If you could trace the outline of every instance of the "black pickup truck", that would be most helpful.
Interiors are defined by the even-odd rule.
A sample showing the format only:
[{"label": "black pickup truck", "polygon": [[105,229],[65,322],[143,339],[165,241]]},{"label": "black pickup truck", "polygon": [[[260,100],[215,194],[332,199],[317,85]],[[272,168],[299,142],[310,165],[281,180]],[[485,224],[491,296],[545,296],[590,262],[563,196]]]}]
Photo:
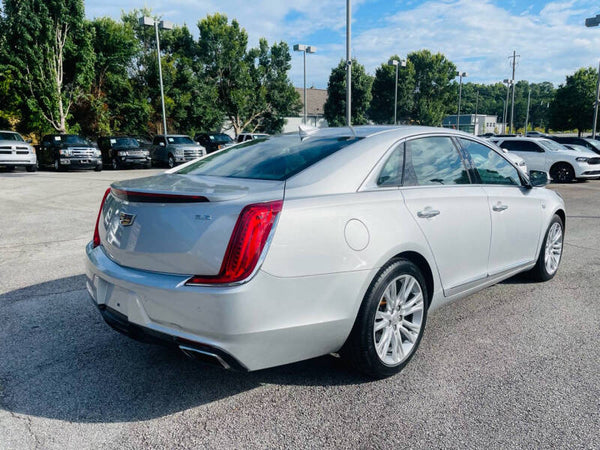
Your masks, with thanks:
[{"label": "black pickup truck", "polygon": [[67,134],[54,134],[44,136],[38,152],[38,162],[40,166],[52,167],[56,170],[79,169],[93,169],[96,171],[102,171],[102,162],[101,153],[98,148],[83,137],[77,135]]}]

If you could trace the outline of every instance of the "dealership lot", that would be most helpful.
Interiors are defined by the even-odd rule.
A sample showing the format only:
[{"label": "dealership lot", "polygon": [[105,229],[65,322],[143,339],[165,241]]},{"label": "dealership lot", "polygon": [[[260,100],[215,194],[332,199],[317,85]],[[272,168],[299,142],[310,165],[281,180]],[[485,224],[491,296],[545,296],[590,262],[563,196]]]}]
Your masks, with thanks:
[{"label": "dealership lot", "polygon": [[600,181],[551,186],[565,197],[568,212],[564,257],[557,277],[546,284],[533,284],[522,278],[511,279],[431,314],[420,350],[401,375],[382,381],[370,381],[345,368],[332,356],[244,375],[201,365],[169,350],[134,342],[107,327],[88,299],[83,276],[84,247],[91,237],[102,194],[111,181],[160,173],[160,169],[131,171],[0,173],[0,448],[228,447],[455,447],[551,447],[590,448],[600,446],[600,349],[598,345],[600,313]]}]

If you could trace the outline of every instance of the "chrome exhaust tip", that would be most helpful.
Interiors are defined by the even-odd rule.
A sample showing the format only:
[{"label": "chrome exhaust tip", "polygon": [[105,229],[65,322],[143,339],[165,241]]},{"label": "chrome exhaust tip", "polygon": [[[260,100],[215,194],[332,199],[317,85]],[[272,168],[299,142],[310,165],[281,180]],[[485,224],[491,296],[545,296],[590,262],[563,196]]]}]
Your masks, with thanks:
[{"label": "chrome exhaust tip", "polygon": [[225,369],[230,370],[231,366],[226,362],[218,355],[207,351],[198,349],[183,345],[179,345],[179,349],[187,356],[192,359],[193,359],[213,365],[218,365]]}]

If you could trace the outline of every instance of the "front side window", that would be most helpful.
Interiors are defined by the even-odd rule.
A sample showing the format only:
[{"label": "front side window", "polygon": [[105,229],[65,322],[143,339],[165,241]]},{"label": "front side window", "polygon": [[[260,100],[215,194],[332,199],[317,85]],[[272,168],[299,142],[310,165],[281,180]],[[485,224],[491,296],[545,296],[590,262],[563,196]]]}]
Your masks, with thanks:
[{"label": "front side window", "polygon": [[286,135],[281,137],[262,139],[250,140],[242,144],[227,148],[222,151],[213,153],[182,169],[176,173],[185,174],[269,180],[284,180],[298,173],[339,150],[360,140],[360,138],[348,137],[309,138],[303,140],[297,135]]},{"label": "front side window", "polygon": [[495,151],[488,147],[476,142],[461,138],[459,139],[464,150],[471,161],[481,180],[482,184],[511,185],[521,185],[517,169],[513,166]]},{"label": "front side window", "polygon": [[377,185],[382,187],[389,186],[398,186],[402,184],[402,175],[404,159],[404,144],[400,144],[392,153],[384,165],[377,179]]},{"label": "front side window", "polygon": [[406,157],[403,183],[406,186],[470,184],[470,178],[462,160],[450,137],[426,137],[412,140],[406,142]]}]

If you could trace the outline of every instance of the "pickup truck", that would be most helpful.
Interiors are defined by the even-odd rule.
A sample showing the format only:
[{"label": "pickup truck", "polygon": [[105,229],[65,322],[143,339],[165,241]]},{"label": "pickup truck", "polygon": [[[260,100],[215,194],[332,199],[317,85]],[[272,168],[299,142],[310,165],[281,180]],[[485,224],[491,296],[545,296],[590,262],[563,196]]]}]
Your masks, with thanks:
[{"label": "pickup truck", "polygon": [[39,166],[47,166],[52,167],[56,170],[77,169],[93,169],[96,171],[101,171],[103,166],[100,150],[94,145],[81,136],[69,134],[54,134],[44,136],[38,152],[38,158]]},{"label": "pickup truck", "polygon": [[158,135],[154,137],[153,144],[150,150],[153,165],[166,165],[171,168],[177,165],[206,155],[206,149],[193,140],[189,136],[181,135]]},{"label": "pickup truck", "polygon": [[14,170],[15,166],[24,166],[28,172],[34,172],[37,167],[36,151],[30,143],[24,140],[20,134],[10,131],[0,131],[0,165],[5,166],[7,171],[11,171]]},{"label": "pickup truck", "polygon": [[102,153],[103,163],[115,169],[138,166],[149,168],[151,167],[151,161],[148,148],[142,148],[137,138],[126,136],[106,136],[98,138],[98,146]]}]

